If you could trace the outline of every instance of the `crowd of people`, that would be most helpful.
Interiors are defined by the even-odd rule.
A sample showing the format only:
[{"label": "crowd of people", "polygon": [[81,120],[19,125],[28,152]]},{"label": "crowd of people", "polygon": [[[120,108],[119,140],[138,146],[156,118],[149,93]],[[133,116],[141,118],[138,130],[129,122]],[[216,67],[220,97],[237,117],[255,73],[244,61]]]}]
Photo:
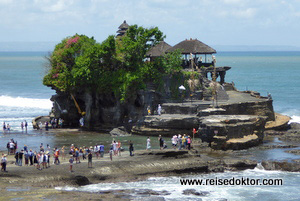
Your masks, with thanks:
[{"label": "crowd of people", "polygon": [[58,128],[62,128],[64,123],[64,120],[61,118],[55,119],[57,118],[53,118],[49,121],[45,121],[43,126],[43,122],[42,124],[41,120],[38,124],[38,129],[40,130],[44,129],[42,128],[44,127],[47,132],[51,126],[52,129]]},{"label": "crowd of people", "polygon": [[[11,129],[11,125],[9,123],[3,122],[3,128],[2,126],[3,130],[3,133],[7,133],[6,132],[10,133]],[[27,133],[28,125],[28,124],[26,120],[23,121],[25,122],[21,122],[20,126],[22,131],[24,131],[24,129]]]},{"label": "crowd of people", "polygon": [[[175,149],[178,147],[178,150],[185,149],[191,150],[191,146],[192,140],[190,136],[186,134],[180,135],[182,134],[177,134],[179,135],[174,135],[171,139],[172,144],[172,148]],[[158,138],[160,149],[162,150],[167,148],[167,145],[164,139],[163,139],[161,135],[160,134]]]},{"label": "crowd of people", "polygon": [[[53,164],[58,165],[61,163],[61,159],[63,160],[67,160],[70,168],[70,172],[73,172],[73,164],[76,163],[76,164],[81,163],[82,160],[87,160],[88,164],[88,168],[92,168],[92,161],[93,157],[100,159],[104,157],[105,151],[103,144],[97,144],[94,146],[84,146],[80,147],[73,144],[69,147],[62,146],[61,148],[56,147],[52,150],[48,143],[45,147],[42,142],[37,150],[33,151],[32,149],[29,149],[27,145],[24,145],[20,151],[18,151],[18,143],[12,139],[7,143],[7,154],[2,154],[1,164],[2,168],[1,171],[6,171],[7,155],[14,155],[15,159],[15,165],[22,166],[24,161],[24,166],[34,166],[37,170],[42,170],[50,167],[52,161]],[[192,141],[190,136],[185,134],[183,135],[178,134],[173,136],[171,140],[173,149],[191,149],[191,143]],[[111,161],[113,160],[113,156],[121,156],[121,152],[125,150],[122,148],[120,140],[117,141],[113,139],[108,153]],[[158,140],[160,149],[167,149],[167,144],[160,134]],[[128,148],[130,156],[134,156],[134,149],[133,142],[129,140],[129,146]],[[151,140],[149,136],[146,141],[146,150],[151,150]],[[52,158],[53,156],[53,160],[49,160]]]}]

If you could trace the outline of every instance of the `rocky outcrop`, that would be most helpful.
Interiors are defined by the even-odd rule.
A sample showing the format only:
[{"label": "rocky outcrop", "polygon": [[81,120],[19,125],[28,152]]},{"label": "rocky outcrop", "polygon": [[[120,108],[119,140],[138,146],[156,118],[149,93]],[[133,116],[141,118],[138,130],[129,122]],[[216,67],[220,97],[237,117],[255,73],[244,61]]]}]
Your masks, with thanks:
[{"label": "rocky outcrop", "polygon": [[116,136],[129,136],[132,134],[128,133],[127,129],[123,126],[120,127],[116,128],[115,128],[109,132],[111,134],[109,135]]},{"label": "rocky outcrop", "polygon": [[262,161],[262,166],[267,170],[277,170],[293,172],[299,172],[300,170],[300,161],[289,162],[287,161]]},{"label": "rocky outcrop", "polygon": [[237,150],[238,149],[245,149],[262,143],[263,137],[264,126],[266,121],[266,117],[263,117],[251,115],[213,115],[204,117],[200,120],[201,122],[201,128],[200,132],[204,141],[207,141],[211,143],[211,147],[215,149],[220,149],[224,150],[231,149]]}]

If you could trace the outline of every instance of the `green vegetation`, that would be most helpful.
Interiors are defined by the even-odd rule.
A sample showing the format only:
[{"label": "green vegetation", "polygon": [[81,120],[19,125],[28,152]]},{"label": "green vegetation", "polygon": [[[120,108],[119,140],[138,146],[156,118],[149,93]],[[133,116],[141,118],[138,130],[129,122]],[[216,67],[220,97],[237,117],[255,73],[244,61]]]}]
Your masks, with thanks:
[{"label": "green vegetation", "polygon": [[51,86],[57,90],[69,93],[76,92],[83,90],[90,90],[99,93],[109,93],[113,92],[116,97],[123,101],[137,90],[145,87],[145,83],[150,82],[159,83],[164,76],[179,73],[181,69],[181,61],[179,52],[170,53],[161,58],[157,58],[154,62],[145,62],[146,52],[153,46],[157,44],[164,39],[164,35],[157,27],[148,29],[134,25],[129,27],[124,37],[117,38],[110,36],[100,44],[95,41],[94,38],[90,38],[84,35],[77,35],[63,39],[61,43],[57,44],[53,52],[49,58],[50,68],[43,81],[44,85]]}]

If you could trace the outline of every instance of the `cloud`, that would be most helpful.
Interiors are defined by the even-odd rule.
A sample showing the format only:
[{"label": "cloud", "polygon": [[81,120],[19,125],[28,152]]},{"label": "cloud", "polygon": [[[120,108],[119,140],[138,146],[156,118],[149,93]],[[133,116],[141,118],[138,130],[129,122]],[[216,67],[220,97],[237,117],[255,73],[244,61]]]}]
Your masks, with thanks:
[{"label": "cloud", "polygon": [[1,6],[10,4],[14,1],[10,0],[0,0],[0,5],[3,5]]},{"label": "cloud", "polygon": [[[0,0],[0,41],[7,40],[36,40],[40,39],[52,41],[60,40],[64,37],[78,33],[93,36],[101,42],[110,34],[115,34],[119,25],[125,20],[130,24],[137,24],[141,26],[148,27],[158,26],[167,36],[173,44],[185,38],[196,38],[203,39],[203,43],[210,40],[221,45],[225,41],[239,43],[237,40],[241,41],[254,35],[266,35],[276,34],[279,30],[293,30],[288,37],[284,37],[283,31],[281,31],[281,38],[289,39],[292,32],[294,35],[293,42],[297,38],[295,33],[300,33],[300,29],[298,21],[300,14],[300,1],[298,0],[226,0],[201,0],[197,1],[189,0],[180,1],[166,0],[78,0]],[[271,39],[263,39],[257,38],[257,44],[260,40],[263,42]]]}]

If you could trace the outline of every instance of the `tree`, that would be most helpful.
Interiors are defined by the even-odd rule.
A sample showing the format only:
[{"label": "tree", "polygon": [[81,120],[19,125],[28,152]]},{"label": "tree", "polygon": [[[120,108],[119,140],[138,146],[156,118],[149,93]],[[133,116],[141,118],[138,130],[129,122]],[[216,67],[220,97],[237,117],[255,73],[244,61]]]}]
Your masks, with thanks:
[{"label": "tree", "polygon": [[126,33],[123,37],[117,38],[110,36],[100,44],[95,41],[93,37],[91,38],[84,35],[77,35],[63,39],[61,43],[57,44],[53,52],[49,58],[51,68],[45,76],[43,81],[44,85],[50,86],[60,91],[70,92],[79,91],[83,89],[99,93],[109,93],[113,92],[116,97],[123,101],[140,89],[145,87],[145,81],[153,81],[161,79],[163,75],[179,72],[181,68],[180,52],[171,53],[153,63],[149,63],[145,62],[146,52],[165,38],[163,34],[157,27],[148,29],[134,25],[129,27]]}]

